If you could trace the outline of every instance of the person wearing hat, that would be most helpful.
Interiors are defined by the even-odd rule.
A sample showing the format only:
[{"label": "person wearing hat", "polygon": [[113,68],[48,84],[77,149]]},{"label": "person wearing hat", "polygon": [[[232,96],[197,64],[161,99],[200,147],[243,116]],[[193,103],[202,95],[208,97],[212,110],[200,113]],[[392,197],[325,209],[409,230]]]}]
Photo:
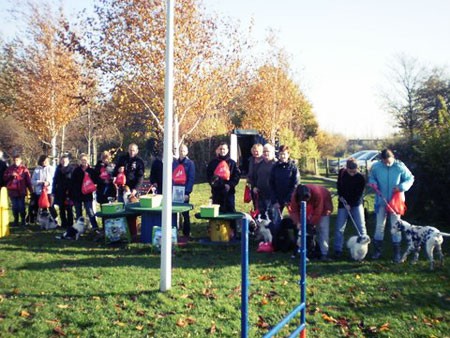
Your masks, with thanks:
[{"label": "person wearing hat", "polygon": [[[381,257],[382,247],[386,222],[388,214],[391,226],[400,219],[400,215],[394,212],[385,204],[391,200],[394,193],[399,191],[404,201],[404,192],[409,190],[414,182],[414,177],[410,171],[403,162],[396,160],[392,150],[388,149],[384,149],[381,153],[381,160],[373,165],[369,174],[369,186],[375,190],[376,194],[375,202],[376,226],[374,237],[374,251],[371,259],[378,259]],[[393,251],[394,255],[393,259],[396,263],[400,262],[401,256],[400,249],[401,237],[401,233],[392,234]]]},{"label": "person wearing hat", "polygon": [[295,189],[291,197],[290,212],[290,216],[293,222],[297,225],[297,229],[300,229],[300,205],[303,200],[307,203],[306,217],[309,230],[307,230],[309,235],[317,234],[317,241],[320,251],[320,258],[323,262],[329,260],[328,256],[329,246],[329,230],[330,216],[333,210],[332,200],[330,191],[323,186],[311,184],[300,184]]},{"label": "person wearing hat", "polygon": [[344,239],[344,234],[348,218],[350,213],[358,229],[359,235],[366,235],[367,233],[365,223],[363,201],[363,197],[366,181],[364,176],[359,172],[357,160],[354,158],[349,158],[346,163],[346,167],[341,169],[338,174],[337,185],[337,189],[339,201],[335,230],[334,251],[334,258],[340,258],[342,254]]}]

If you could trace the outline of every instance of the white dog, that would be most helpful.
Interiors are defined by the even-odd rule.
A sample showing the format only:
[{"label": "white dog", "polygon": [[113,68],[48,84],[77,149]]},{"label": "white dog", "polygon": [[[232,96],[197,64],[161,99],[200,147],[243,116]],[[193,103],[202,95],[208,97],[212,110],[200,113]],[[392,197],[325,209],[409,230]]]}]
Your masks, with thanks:
[{"label": "white dog", "polygon": [[54,218],[53,218],[47,210],[41,210],[38,215],[37,220],[40,226],[40,228],[46,230],[53,229],[57,228],[58,225]]},{"label": "white dog", "polygon": [[361,261],[364,259],[368,252],[368,246],[371,241],[369,236],[368,235],[364,235],[360,236],[351,236],[347,242],[347,247],[349,250],[352,258],[357,261]]},{"label": "white dog", "polygon": [[443,236],[450,237],[450,234],[441,232],[437,228],[429,226],[420,226],[414,225],[402,220],[398,220],[391,228],[392,233],[396,233],[400,231],[404,232],[406,236],[408,247],[406,251],[399,262],[405,262],[410,253],[414,252],[413,264],[417,262],[419,256],[419,252],[422,246],[425,246],[426,251],[430,264],[430,270],[434,270],[434,260],[433,253],[435,248],[441,265],[443,265],[443,256],[441,246],[443,242]]},{"label": "white dog", "polygon": [[256,223],[257,227],[255,232],[256,238],[259,241],[263,240],[266,243],[271,243],[273,238],[271,232],[269,228],[271,221],[268,217],[263,219],[259,214],[257,220],[256,218]]},{"label": "white dog", "polygon": [[78,219],[73,226],[70,227],[60,236],[55,237],[58,239],[73,239],[78,240],[81,234],[84,233],[85,229],[85,221],[84,217],[79,217]]}]

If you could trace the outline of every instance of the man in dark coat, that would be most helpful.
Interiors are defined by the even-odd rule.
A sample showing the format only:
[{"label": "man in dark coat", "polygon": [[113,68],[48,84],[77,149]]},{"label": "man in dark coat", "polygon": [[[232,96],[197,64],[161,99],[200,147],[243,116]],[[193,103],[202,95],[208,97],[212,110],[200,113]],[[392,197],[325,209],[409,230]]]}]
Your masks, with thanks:
[{"label": "man in dark coat", "polygon": [[211,186],[212,198],[212,202],[216,204],[220,204],[220,212],[235,212],[235,188],[239,182],[240,178],[240,171],[235,161],[230,158],[228,145],[224,142],[221,142],[217,149],[217,157],[210,162],[207,167],[207,179]]},{"label": "man in dark coat", "polygon": [[[144,176],[145,166],[143,161],[138,155],[139,150],[137,144],[131,143],[128,148],[128,153],[124,155],[119,158],[114,170],[113,175],[116,178],[120,168],[123,167],[125,172],[126,180],[126,184],[130,189],[132,196],[136,195],[137,191],[142,185],[144,180]],[[118,198],[119,201],[123,201],[123,187],[119,187]]]}]

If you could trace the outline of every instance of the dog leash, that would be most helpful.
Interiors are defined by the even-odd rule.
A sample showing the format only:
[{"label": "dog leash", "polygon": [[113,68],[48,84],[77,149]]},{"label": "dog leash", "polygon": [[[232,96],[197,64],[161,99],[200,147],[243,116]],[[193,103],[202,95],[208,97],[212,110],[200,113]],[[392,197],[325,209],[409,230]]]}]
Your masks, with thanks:
[{"label": "dog leash", "polygon": [[342,196],[342,200],[340,197],[339,199],[342,203],[348,214],[357,232],[359,237],[363,237],[362,236],[355,221],[353,215],[352,217],[351,211],[346,207],[350,207],[346,200]]},{"label": "dog leash", "polygon": [[395,215],[400,216],[389,204],[384,196],[381,192],[376,186],[372,184],[373,185],[369,185],[377,194],[377,195],[381,197],[389,211]]}]

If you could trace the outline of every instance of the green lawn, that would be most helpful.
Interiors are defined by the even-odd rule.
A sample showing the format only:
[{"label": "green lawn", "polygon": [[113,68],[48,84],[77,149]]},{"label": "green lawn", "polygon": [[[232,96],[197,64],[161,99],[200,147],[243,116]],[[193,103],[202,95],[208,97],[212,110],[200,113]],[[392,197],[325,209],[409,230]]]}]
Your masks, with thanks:
[{"label": "green lawn", "polygon": [[[11,236],[0,239],[0,337],[208,337],[240,337],[240,245],[205,245],[195,241],[177,249],[173,255],[172,289],[164,293],[159,292],[160,258],[150,247],[139,243],[120,246],[107,246],[87,235],[76,241],[56,241],[54,232],[29,228],[12,230]],[[308,337],[450,337],[450,269],[446,266],[430,273],[423,251],[418,265],[392,264],[390,250],[383,261],[358,263],[346,260],[324,263],[314,261],[308,265],[307,309]],[[250,296],[249,309],[250,337],[260,337],[299,302],[298,261],[290,258],[290,253],[256,254],[256,243],[252,242],[250,258]],[[195,185],[192,201],[196,213],[201,204],[207,203],[210,194],[206,184]],[[206,223],[193,218],[193,237],[206,237]],[[237,192],[238,210],[247,211],[249,206],[242,203],[243,181]],[[369,221],[369,235],[373,233],[373,215]],[[444,247],[444,253],[450,253],[448,242]],[[349,223],[347,233],[355,233]],[[287,331],[282,331],[279,337],[286,336]],[[334,215],[330,226],[334,230]],[[367,196],[370,202],[374,196]]]}]

